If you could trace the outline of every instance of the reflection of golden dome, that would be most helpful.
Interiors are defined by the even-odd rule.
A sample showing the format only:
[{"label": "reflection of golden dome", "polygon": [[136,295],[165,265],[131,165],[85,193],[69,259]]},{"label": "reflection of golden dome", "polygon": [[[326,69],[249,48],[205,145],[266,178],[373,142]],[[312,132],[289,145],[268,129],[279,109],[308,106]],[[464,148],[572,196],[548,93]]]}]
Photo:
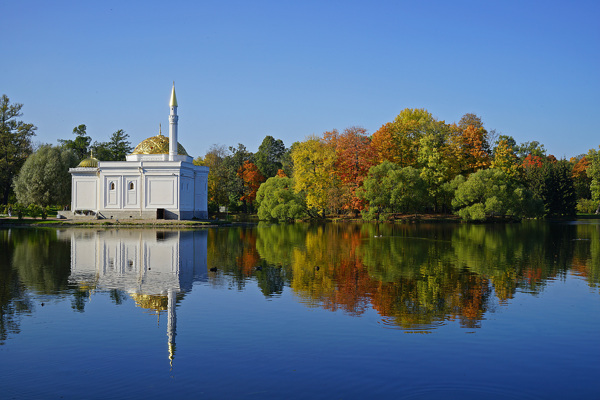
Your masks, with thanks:
[{"label": "reflection of golden dome", "polygon": [[[155,136],[148,138],[138,144],[132,153],[133,155],[140,154],[169,154],[169,138],[160,134]],[[184,148],[179,142],[178,145],[178,155],[189,155]]]},{"label": "reflection of golden dome", "polygon": [[160,312],[168,309],[168,296],[153,295],[149,295],[139,294],[134,293],[129,295],[135,301],[137,306],[143,308]]},{"label": "reflection of golden dome", "polygon": [[78,167],[85,168],[97,168],[98,166],[98,162],[99,160],[94,157],[91,154],[89,157],[83,160],[79,163]]}]

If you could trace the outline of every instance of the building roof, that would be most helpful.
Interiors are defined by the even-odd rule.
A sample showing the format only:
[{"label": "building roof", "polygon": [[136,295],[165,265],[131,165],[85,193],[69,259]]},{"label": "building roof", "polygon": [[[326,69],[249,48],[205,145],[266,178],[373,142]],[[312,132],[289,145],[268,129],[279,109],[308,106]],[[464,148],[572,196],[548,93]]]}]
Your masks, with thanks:
[{"label": "building roof", "polygon": [[98,162],[99,160],[94,157],[92,156],[94,155],[90,155],[89,157],[83,160],[79,163],[77,167],[80,168],[97,168],[98,166]]},{"label": "building roof", "polygon": [[[160,134],[155,136],[148,138],[139,143],[136,147],[132,153],[133,155],[138,154],[169,154],[169,138]],[[178,155],[184,155],[189,156],[189,155],[183,146],[178,142]]]}]

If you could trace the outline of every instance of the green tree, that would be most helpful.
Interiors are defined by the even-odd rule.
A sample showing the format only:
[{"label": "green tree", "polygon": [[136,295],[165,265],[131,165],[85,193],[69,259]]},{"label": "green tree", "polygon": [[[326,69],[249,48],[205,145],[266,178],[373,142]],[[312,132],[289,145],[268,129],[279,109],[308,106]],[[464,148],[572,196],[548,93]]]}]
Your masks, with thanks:
[{"label": "green tree", "polygon": [[522,186],[507,176],[503,171],[496,169],[487,169],[475,172],[465,179],[461,176],[456,177],[458,184],[452,204],[459,216],[465,220],[477,220],[482,221],[492,217],[510,217],[518,220],[527,216],[535,216],[538,208],[531,194]]},{"label": "green tree", "polygon": [[227,155],[227,150],[226,146],[213,144],[206,153],[204,159],[200,159],[200,157],[194,160],[194,164],[201,165],[209,167],[208,184],[208,201],[209,209],[218,210],[218,206],[223,206],[228,204],[228,197],[225,184],[227,177],[224,160]]},{"label": "green tree", "polygon": [[369,203],[369,210],[363,213],[363,217],[367,219],[373,218],[375,213],[379,214],[382,211],[387,211],[405,213],[415,213],[421,211],[431,202],[425,181],[421,177],[420,171],[411,167],[403,167],[385,160],[382,164],[375,166],[371,168],[362,188],[359,192],[360,196]]},{"label": "green tree", "polygon": [[392,184],[391,201],[392,208],[397,212],[406,213],[416,213],[420,212],[431,203],[425,182],[421,177],[419,170],[409,166],[398,170],[392,171],[390,178]]},{"label": "green tree", "polygon": [[576,206],[577,202],[574,184],[572,175],[571,166],[566,160],[560,160],[556,162],[545,162],[543,168],[543,178],[544,180],[542,192],[542,197],[544,204],[544,214],[547,216],[574,216],[576,213]]},{"label": "green tree", "polygon": [[282,168],[282,159],[286,151],[283,141],[279,139],[275,139],[271,136],[266,136],[255,154],[255,163],[264,177],[269,178],[275,176],[278,170]]},{"label": "green tree", "polygon": [[292,155],[294,148],[298,146],[299,142],[294,142],[285,152],[282,156],[281,160],[282,166],[282,170],[284,171],[285,175],[291,178],[293,178],[294,170],[294,165]]},{"label": "green tree", "polygon": [[23,105],[18,103],[10,104],[10,100],[6,95],[2,95],[0,102],[0,193],[2,196],[2,204],[8,204],[12,191],[12,182],[14,177],[19,171],[32,151],[31,137],[35,135],[36,127],[32,124],[28,124],[17,119],[22,115],[21,109]]},{"label": "green tree", "polygon": [[91,147],[95,154],[95,157],[102,161],[126,161],[126,156],[131,153],[133,149],[129,140],[128,141],[129,136],[124,130],[120,129],[111,135],[109,142],[95,142]]},{"label": "green tree", "polygon": [[82,160],[87,157],[91,142],[91,137],[87,136],[86,131],[86,125],[82,124],[73,129],[73,133],[77,137],[73,140],[68,140],[58,139],[59,143],[66,148],[74,151],[76,156],[77,156],[78,160]]},{"label": "green tree", "polygon": [[302,218],[306,215],[306,206],[304,200],[301,195],[294,192],[293,187],[293,182],[290,178],[284,177],[271,177],[261,185],[257,192],[256,203],[259,206],[258,211],[258,217],[262,220],[292,221]]},{"label": "green tree", "polygon": [[586,158],[588,159],[589,163],[589,167],[587,168],[587,172],[588,176],[591,180],[590,189],[592,195],[592,199],[597,203],[596,214],[600,214],[600,151],[594,149],[590,149]]},{"label": "green tree", "polygon": [[529,142],[525,142],[520,144],[516,149],[516,153],[522,161],[529,155],[531,155],[544,158],[546,155],[546,151],[543,145],[536,141]]},{"label": "green tree", "polygon": [[453,177],[453,171],[450,163],[449,150],[446,141],[447,138],[439,135],[427,134],[420,140],[419,159],[419,163],[421,166],[420,175],[425,183],[435,211],[449,210],[451,198],[448,197],[445,188],[445,184],[449,182]]},{"label": "green tree", "polygon": [[399,165],[389,161],[384,161],[381,164],[371,167],[362,187],[358,192],[358,196],[368,202],[369,208],[363,212],[363,218],[368,219],[374,218],[376,213],[378,218],[381,212],[391,209],[391,194],[393,187],[389,175],[393,171],[402,169]]},{"label": "green tree", "polygon": [[42,145],[37,151],[28,157],[20,172],[14,180],[14,189],[18,202],[25,205],[34,204],[44,206],[59,204],[64,205],[70,203],[71,193],[71,176],[68,169],[76,166],[78,162],[77,158],[72,150],[48,145]]}]

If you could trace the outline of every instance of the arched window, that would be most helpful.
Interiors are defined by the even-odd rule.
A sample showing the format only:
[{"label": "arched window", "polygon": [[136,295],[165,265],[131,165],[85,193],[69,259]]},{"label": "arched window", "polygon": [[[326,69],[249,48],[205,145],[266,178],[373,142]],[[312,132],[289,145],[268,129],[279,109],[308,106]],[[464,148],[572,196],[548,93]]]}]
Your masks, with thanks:
[{"label": "arched window", "polygon": [[131,182],[129,184],[129,190],[133,190],[134,188],[134,184],[135,183]]},{"label": "arched window", "polygon": [[110,184],[110,190],[115,190],[115,184],[116,183],[112,182]]}]

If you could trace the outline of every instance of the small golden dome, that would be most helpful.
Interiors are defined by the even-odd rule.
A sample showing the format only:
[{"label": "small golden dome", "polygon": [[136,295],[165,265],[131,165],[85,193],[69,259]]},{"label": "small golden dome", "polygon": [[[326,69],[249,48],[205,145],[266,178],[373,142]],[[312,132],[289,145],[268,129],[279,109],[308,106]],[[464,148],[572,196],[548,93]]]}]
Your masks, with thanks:
[{"label": "small golden dome", "polygon": [[[148,138],[138,144],[132,153],[133,155],[140,154],[169,154],[169,138],[160,134],[155,136]],[[178,155],[184,155],[189,156],[189,155],[182,145],[178,142]]]},{"label": "small golden dome", "polygon": [[91,154],[89,157],[83,160],[79,163],[78,167],[83,168],[97,168],[98,166],[98,162],[99,160],[94,157]]},{"label": "small golden dome", "polygon": [[168,297],[159,295],[147,295],[143,294],[131,293],[130,296],[135,302],[137,306],[145,309],[152,310],[159,312],[164,311],[168,309]]}]

